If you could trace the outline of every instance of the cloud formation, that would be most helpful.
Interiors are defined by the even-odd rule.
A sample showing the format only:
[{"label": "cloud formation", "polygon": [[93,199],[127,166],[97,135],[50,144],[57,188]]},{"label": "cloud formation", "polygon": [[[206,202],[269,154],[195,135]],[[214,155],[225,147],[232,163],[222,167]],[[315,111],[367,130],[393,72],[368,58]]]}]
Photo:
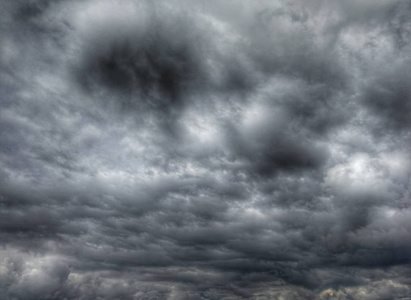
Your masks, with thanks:
[{"label": "cloud formation", "polygon": [[411,91],[410,86],[411,6],[406,0],[352,1],[196,1],[177,0],[161,1],[4,1],[0,5],[0,297],[7,300],[54,299],[410,299],[411,220],[410,183],[411,170]]}]

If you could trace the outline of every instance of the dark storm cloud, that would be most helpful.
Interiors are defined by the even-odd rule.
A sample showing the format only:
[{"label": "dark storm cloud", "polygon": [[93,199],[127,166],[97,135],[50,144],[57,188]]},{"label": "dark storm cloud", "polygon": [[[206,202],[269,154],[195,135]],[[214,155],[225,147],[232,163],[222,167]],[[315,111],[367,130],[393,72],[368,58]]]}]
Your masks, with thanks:
[{"label": "dark storm cloud", "polygon": [[[195,48],[202,49],[201,44],[196,45],[195,36],[190,37],[186,31],[190,23],[178,25],[171,29],[169,25],[154,21],[154,25],[145,30],[149,31],[140,34],[132,32],[119,37],[124,33],[119,32],[113,37],[104,35],[98,49],[92,50],[84,59],[85,66],[80,72],[78,80],[87,87],[96,85],[128,94],[128,101],[144,101],[148,101],[147,105],[151,105],[161,110],[171,109],[180,105],[182,94],[201,87],[202,81],[205,81],[200,52]],[[134,105],[127,103],[124,105]]]},{"label": "dark storm cloud", "polygon": [[164,11],[163,4],[149,4],[139,3],[138,8],[131,6],[137,11],[136,20],[126,25],[127,19],[97,20],[104,29],[96,28],[87,36],[80,54],[80,60],[74,68],[74,75],[79,84],[90,92],[98,93],[105,92],[109,94],[115,93],[115,101],[119,101],[121,106],[127,109],[143,109],[149,107],[161,112],[178,112],[188,101],[195,102],[195,97],[204,94],[200,101],[208,101],[213,93],[239,92],[253,87],[253,78],[247,74],[247,69],[239,60],[238,55],[228,56],[219,49],[214,35],[222,34],[205,22],[204,17],[185,11],[177,13],[169,10]]},{"label": "dark storm cloud", "polygon": [[[275,121],[270,125],[271,120],[258,125],[249,132],[245,130],[231,132],[229,133],[232,144],[233,151],[235,156],[246,161],[246,164],[250,164],[251,171],[263,176],[269,176],[278,171],[286,171],[295,172],[299,170],[318,168],[326,157],[326,151],[315,146],[309,140],[290,130],[288,130],[287,125],[279,124]],[[274,113],[270,117],[276,117]]]},{"label": "dark storm cloud", "polygon": [[0,299],[408,299],[410,292],[411,215],[410,204],[410,128],[409,53],[410,7],[407,1],[265,1],[234,3],[175,1],[97,1],[5,1],[1,2],[0,87]]}]

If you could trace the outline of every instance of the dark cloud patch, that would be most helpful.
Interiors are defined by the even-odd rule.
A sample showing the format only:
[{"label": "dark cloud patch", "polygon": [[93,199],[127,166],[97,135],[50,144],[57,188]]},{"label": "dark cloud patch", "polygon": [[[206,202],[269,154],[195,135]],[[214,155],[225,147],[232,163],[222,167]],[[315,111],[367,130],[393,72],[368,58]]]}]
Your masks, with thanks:
[{"label": "dark cloud patch", "polygon": [[82,87],[98,96],[101,92],[110,94],[107,98],[113,98],[126,110],[143,110],[148,108],[158,112],[177,114],[190,102],[207,102],[213,103],[209,99],[217,94],[219,98],[224,98],[250,91],[256,84],[255,80],[238,54],[230,57],[219,49],[215,35],[222,34],[204,19],[195,17],[184,11],[166,16],[163,11],[149,5],[143,8],[149,19],[146,23],[142,22],[126,26],[117,20],[111,25],[115,28],[106,31],[96,28],[86,38],[83,45],[81,62],[74,69],[76,80]]},{"label": "dark cloud patch", "polygon": [[326,157],[326,153],[306,142],[292,138],[283,136],[288,132],[272,132],[268,131],[267,135],[250,137],[245,139],[235,140],[233,144],[234,152],[238,154],[239,160],[244,159],[245,163],[249,166],[250,171],[262,176],[269,176],[282,171],[290,172],[301,171],[318,168]]},{"label": "dark cloud patch", "polygon": [[97,84],[97,88],[103,88],[107,87],[128,96],[126,101],[131,103],[122,103],[127,107],[139,106],[139,101],[156,109],[166,111],[182,105],[184,94],[201,88],[207,84],[207,80],[201,55],[201,41],[187,32],[187,26],[182,25],[172,29],[166,28],[166,24],[156,24],[144,33],[133,33],[123,37],[103,37],[106,49],[96,49],[85,58],[85,67],[80,71],[79,80],[82,84],[89,88]]},{"label": "dark cloud patch", "polygon": [[42,15],[45,11],[47,11],[52,3],[52,1],[46,0],[42,0],[38,1],[29,1],[26,3],[21,3],[23,1],[18,1],[16,2],[21,2],[17,5],[15,13],[15,18],[24,22],[29,22],[34,20],[38,17]]},{"label": "dark cloud patch", "polygon": [[273,175],[279,172],[289,172],[293,173],[313,169],[318,169],[327,157],[326,149],[317,146],[313,140],[307,137],[302,133],[296,130],[292,127],[299,121],[294,119],[284,111],[278,111],[268,108],[258,109],[255,114],[248,116],[249,120],[245,120],[245,124],[233,127],[227,134],[227,140],[230,141],[230,147],[233,155],[245,164],[251,172],[264,177]]}]

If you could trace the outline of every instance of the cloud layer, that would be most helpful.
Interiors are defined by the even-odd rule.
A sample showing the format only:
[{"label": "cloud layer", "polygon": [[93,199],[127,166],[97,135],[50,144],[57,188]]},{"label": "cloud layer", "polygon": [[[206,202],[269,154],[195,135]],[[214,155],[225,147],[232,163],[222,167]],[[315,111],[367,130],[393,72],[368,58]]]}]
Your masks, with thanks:
[{"label": "cloud layer", "polygon": [[0,296],[6,299],[411,299],[411,204],[410,199],[411,147],[411,5],[406,1],[299,1],[168,1],[5,1],[0,4],[0,238]]}]

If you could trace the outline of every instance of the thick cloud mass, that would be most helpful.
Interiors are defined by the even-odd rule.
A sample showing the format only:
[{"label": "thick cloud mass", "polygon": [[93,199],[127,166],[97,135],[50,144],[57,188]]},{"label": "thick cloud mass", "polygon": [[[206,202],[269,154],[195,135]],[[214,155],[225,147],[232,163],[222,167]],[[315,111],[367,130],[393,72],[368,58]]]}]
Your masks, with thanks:
[{"label": "thick cloud mass", "polygon": [[52,299],[368,299],[411,299],[411,41],[411,4],[406,0],[316,1],[291,0],[279,1],[198,1],[178,0],[160,1],[126,0],[23,1],[2,0],[0,4],[0,296],[4,300]]}]

